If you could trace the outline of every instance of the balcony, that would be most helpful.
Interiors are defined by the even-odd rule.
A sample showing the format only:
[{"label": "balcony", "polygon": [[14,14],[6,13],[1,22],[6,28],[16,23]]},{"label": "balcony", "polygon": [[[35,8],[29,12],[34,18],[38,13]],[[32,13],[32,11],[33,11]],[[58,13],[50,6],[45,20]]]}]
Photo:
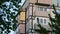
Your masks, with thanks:
[{"label": "balcony", "polygon": [[47,15],[50,13],[51,15],[51,11],[45,12],[39,11],[35,11],[35,15],[34,13],[35,16],[44,17],[48,17],[46,18],[50,17]]}]

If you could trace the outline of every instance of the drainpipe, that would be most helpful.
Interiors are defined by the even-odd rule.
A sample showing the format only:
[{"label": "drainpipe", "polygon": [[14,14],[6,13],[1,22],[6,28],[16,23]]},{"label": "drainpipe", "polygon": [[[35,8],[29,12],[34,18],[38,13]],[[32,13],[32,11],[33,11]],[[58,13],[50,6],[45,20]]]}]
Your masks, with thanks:
[{"label": "drainpipe", "polygon": [[38,0],[37,0],[37,4],[38,2]]},{"label": "drainpipe", "polygon": [[32,30],[31,29],[32,34],[33,34],[33,2],[32,4],[32,17],[31,15],[32,20],[31,24]]}]

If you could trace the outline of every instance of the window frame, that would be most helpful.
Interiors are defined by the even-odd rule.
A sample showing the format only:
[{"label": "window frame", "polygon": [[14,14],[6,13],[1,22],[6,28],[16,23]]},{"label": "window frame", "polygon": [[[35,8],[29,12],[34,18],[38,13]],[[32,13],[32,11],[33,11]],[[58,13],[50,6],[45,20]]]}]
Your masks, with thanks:
[{"label": "window frame", "polygon": [[47,19],[42,19],[44,20],[44,24],[48,23],[47,22]]},{"label": "window frame", "polygon": [[39,5],[38,10],[43,12],[47,12],[47,7],[40,6]]},{"label": "window frame", "polygon": [[[48,22],[51,22],[49,21],[49,18],[39,18],[39,24],[48,24]],[[43,19],[41,20],[41,19]],[[44,20],[45,19],[45,21]],[[45,22],[47,22],[45,23]]]}]

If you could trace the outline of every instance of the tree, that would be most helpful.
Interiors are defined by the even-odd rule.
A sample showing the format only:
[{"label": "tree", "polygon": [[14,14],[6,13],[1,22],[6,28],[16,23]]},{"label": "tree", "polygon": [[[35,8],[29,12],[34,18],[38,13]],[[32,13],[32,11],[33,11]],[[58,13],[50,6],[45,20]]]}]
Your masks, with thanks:
[{"label": "tree", "polygon": [[51,26],[52,32],[54,32],[56,34],[60,34],[60,15],[56,10],[55,6],[53,4],[53,10],[54,8],[53,14],[55,15],[54,18],[50,16],[52,15],[49,14],[49,18],[51,22],[50,24],[49,22],[50,28]]},{"label": "tree", "polygon": [[48,30],[45,29],[47,28],[42,27],[40,23],[39,24],[39,19],[37,17],[37,24],[38,22],[37,27],[38,25],[39,29],[34,29],[34,31],[39,33],[40,34],[48,34]]},{"label": "tree", "polygon": [[6,34],[10,33],[11,30],[15,31],[17,27],[16,25],[17,23],[17,18],[16,20],[17,16],[21,13],[20,12],[21,5],[18,4],[21,3],[21,0],[0,0],[0,34]]}]

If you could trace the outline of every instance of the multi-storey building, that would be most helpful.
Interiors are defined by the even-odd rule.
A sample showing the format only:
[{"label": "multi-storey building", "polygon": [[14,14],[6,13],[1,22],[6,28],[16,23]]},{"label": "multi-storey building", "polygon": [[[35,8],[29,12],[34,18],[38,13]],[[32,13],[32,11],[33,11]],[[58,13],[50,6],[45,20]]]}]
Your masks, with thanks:
[{"label": "multi-storey building", "polygon": [[[52,9],[51,5],[54,4],[58,13],[59,13],[60,9],[60,1],[59,3],[60,0],[30,0],[29,4],[29,8],[27,8],[27,13],[26,18],[27,16],[26,21],[26,33],[29,34],[38,34],[36,31],[35,33],[33,29],[38,29],[37,25],[36,25],[38,22],[39,19],[39,22],[42,26],[48,30],[52,30],[51,29],[48,24],[48,22],[50,22],[48,14],[50,14],[54,19],[54,14],[52,13],[53,9]],[[48,33],[51,34],[51,32]]]},{"label": "multi-storey building", "polygon": [[[60,0],[26,0],[26,2],[22,8],[22,12],[20,13],[20,17],[18,19],[18,23],[19,21],[18,25],[19,23],[17,30],[17,32],[15,33],[20,34],[39,34],[33,30],[36,29],[38,29],[37,24],[39,19],[39,22],[42,26],[43,27],[50,31],[51,29],[48,24],[48,22],[50,22],[48,14],[50,14],[54,19],[54,14],[52,13],[53,9],[52,9],[51,5],[54,4],[58,13],[60,13],[59,10],[60,12],[60,1],[59,3]],[[48,33],[51,34],[51,32]]]}]

